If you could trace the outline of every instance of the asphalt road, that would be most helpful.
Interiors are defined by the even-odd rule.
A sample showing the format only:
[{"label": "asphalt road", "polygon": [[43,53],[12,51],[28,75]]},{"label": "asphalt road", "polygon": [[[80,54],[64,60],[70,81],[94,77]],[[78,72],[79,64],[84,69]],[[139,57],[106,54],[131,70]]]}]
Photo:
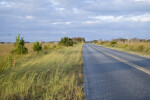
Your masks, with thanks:
[{"label": "asphalt road", "polygon": [[84,76],[84,86],[85,100],[150,100],[150,58],[148,58],[131,54],[119,51],[106,48],[92,44],[88,43],[90,44],[85,44],[83,47],[83,54],[84,64],[83,68]]}]

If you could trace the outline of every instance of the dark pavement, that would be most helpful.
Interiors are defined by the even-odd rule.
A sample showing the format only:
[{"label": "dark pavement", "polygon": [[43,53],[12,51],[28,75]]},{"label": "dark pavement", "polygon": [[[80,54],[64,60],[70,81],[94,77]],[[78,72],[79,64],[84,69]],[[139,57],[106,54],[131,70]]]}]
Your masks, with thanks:
[{"label": "dark pavement", "polygon": [[[85,100],[150,100],[150,71],[149,73],[150,67],[150,58],[148,58],[131,54],[119,51],[106,48],[92,44],[88,43],[90,44],[85,44],[83,48],[83,52],[84,66],[83,65],[84,71],[84,84]],[[122,60],[118,60],[118,58],[120,59]]]}]

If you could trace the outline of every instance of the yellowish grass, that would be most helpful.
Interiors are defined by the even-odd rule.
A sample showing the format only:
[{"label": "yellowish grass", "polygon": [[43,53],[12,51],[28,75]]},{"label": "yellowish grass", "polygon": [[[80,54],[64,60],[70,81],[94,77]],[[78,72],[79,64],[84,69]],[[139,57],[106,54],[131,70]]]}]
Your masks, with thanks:
[{"label": "yellowish grass", "polygon": [[[14,44],[12,43],[0,43],[0,58],[8,56],[10,53],[14,48]],[[27,47],[29,55],[31,53],[33,53],[33,43],[25,43],[25,47]],[[51,49],[52,48],[53,48],[54,45],[56,45],[57,47],[58,43],[43,43],[42,46],[43,48],[45,45],[49,45]]]},{"label": "yellowish grass", "polygon": [[[3,43],[5,44],[0,44],[0,71],[3,70],[7,69],[7,68],[16,66],[16,62],[19,60],[19,63],[23,62],[22,61],[18,59],[20,59],[24,60],[25,59],[23,58],[27,58],[25,60],[29,60],[27,57],[32,58],[35,56],[36,56],[36,54],[33,50],[33,43],[25,43],[25,48],[26,46],[28,50],[28,54],[26,55],[21,56],[13,55],[12,57],[11,52],[14,48],[14,44],[12,43]],[[58,43],[43,43],[42,45],[43,49],[46,44],[49,48],[50,49],[52,49],[55,45],[56,47]]]},{"label": "yellowish grass", "polygon": [[17,65],[16,66],[3,71],[0,75],[0,96],[1,100],[25,100],[23,99],[30,100],[83,100],[83,86],[82,81],[83,83],[82,66],[82,62],[83,64],[82,57],[82,45],[84,44],[79,44],[72,47],[55,48],[55,49],[49,51],[48,54],[38,55],[32,58],[32,59],[29,57],[27,58],[31,60],[25,60],[21,59],[21,63]]},{"label": "yellowish grass", "polygon": [[124,51],[129,53],[138,54],[138,55],[150,57],[150,42],[119,42],[113,47],[110,46],[110,42],[106,42],[103,44],[102,44],[99,42],[95,44],[97,44],[103,46],[109,47],[110,48],[119,50]]},{"label": "yellowish grass", "polygon": [[4,57],[9,55],[10,51],[12,51],[14,48],[14,44],[10,43],[11,44],[7,43],[3,43],[5,44],[0,43],[0,57]]}]

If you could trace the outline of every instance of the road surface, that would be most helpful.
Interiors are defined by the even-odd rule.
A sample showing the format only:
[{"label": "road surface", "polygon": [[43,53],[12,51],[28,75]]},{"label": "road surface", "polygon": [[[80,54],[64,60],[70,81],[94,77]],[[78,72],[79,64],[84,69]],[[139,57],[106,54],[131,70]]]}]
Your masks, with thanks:
[{"label": "road surface", "polygon": [[92,44],[88,43],[90,44],[85,44],[83,47],[83,54],[84,64],[83,68],[84,78],[84,86],[85,100],[150,100],[150,58],[148,58],[131,54],[119,51],[106,48]]}]

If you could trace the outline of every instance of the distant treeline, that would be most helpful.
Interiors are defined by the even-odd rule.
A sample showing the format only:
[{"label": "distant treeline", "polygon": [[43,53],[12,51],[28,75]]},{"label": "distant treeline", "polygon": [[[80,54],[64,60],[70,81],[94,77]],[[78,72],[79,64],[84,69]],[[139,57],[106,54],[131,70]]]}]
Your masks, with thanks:
[{"label": "distant treeline", "polygon": [[144,39],[134,38],[127,40],[129,39],[119,38],[117,39],[113,39],[113,41],[122,42],[128,42],[126,41],[131,42],[150,42],[150,39]]},{"label": "distant treeline", "polygon": [[[28,53],[28,49],[25,47],[25,43],[29,43],[30,42],[25,42],[24,38],[19,36],[21,35],[19,34],[16,38],[16,42],[14,44],[15,47],[13,51],[12,49],[12,54],[16,54],[21,55],[19,54],[23,55],[21,54],[27,54]],[[85,38],[79,37],[75,37],[71,38],[67,37],[63,37],[65,38],[60,38],[62,39],[58,42],[56,42],[60,45],[58,46],[74,46],[72,45],[80,42],[85,42]],[[38,51],[42,51],[42,49],[46,50],[50,49],[50,46],[49,45],[45,45],[43,49],[42,47],[42,44],[46,42],[43,41],[35,41],[33,44],[33,51],[37,52]],[[2,43],[4,43],[3,41]],[[54,41],[53,43],[55,43]]]},{"label": "distant treeline", "polygon": [[[47,42],[43,41],[38,41],[41,43],[58,43],[60,41],[51,41]],[[14,42],[0,42],[2,44],[6,43],[8,44],[11,43],[9,44],[14,43],[16,42]],[[26,42],[25,40],[25,43],[35,43],[33,42]]]},{"label": "distant treeline", "polygon": [[[137,38],[127,39],[123,38],[120,38],[116,39],[112,39],[111,41],[122,42],[150,42],[150,39],[141,39]],[[97,40],[89,41],[90,42],[99,42],[103,40],[101,39]],[[105,40],[105,42],[110,42],[109,40]]]},{"label": "distant treeline", "polygon": [[82,43],[80,42],[85,42],[85,39],[81,37],[75,37],[71,38],[65,37],[60,39],[62,40],[60,42],[59,40],[59,45],[69,46],[73,46],[73,44]]},{"label": "distant treeline", "polygon": [[[72,39],[73,42],[85,42],[85,38],[82,37],[73,37],[73,38],[69,38]],[[59,41],[49,41],[49,42],[45,42],[45,41],[39,41],[40,43],[58,43]],[[0,43],[12,43],[12,42],[0,42]],[[25,43],[32,43],[32,42],[27,42],[25,41]],[[67,37],[68,38],[68,37]],[[34,42],[33,43],[34,43]]]},{"label": "distant treeline", "polygon": [[73,42],[85,42],[85,38],[79,37],[74,37],[72,38]]}]

